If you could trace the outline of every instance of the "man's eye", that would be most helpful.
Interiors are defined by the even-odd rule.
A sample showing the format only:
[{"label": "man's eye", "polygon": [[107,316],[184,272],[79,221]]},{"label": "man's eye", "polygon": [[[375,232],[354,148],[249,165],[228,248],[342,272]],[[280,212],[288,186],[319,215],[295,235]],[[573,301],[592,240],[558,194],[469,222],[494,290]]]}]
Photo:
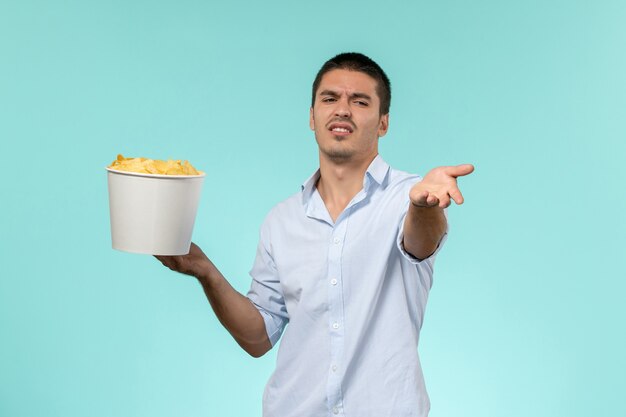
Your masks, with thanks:
[{"label": "man's eye", "polygon": [[358,100],[357,99],[356,104],[363,106],[368,106],[369,104],[369,103],[364,101]]},{"label": "man's eye", "polygon": [[335,101],[335,99],[331,97],[325,97],[327,98],[322,98],[322,102],[331,102]]}]

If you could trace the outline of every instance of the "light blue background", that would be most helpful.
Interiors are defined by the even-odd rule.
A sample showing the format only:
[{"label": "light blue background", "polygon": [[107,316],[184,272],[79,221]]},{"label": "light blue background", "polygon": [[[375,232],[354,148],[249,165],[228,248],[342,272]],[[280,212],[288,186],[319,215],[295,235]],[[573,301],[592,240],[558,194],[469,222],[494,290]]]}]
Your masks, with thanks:
[{"label": "light blue background", "polygon": [[196,281],[167,271],[151,257],[116,252],[110,246],[105,166],[118,154],[189,159],[207,174],[194,237],[239,291],[246,292],[260,224],[270,207],[298,190],[299,185],[317,166],[317,148],[307,124],[311,82],[321,63],[336,53],[355,50],[366,53],[383,65],[393,83],[390,132],[381,143],[381,154],[393,167],[423,174],[433,166],[472,162],[477,172],[461,182],[467,204],[450,209],[451,235],[439,259],[419,348],[435,417],[626,416],[625,389],[626,196],[622,180],[626,153],[626,4],[621,1],[397,1],[235,2],[178,1],[0,1],[0,144],[1,148],[0,417],[8,416],[260,416],[262,390],[274,366],[275,351],[258,360],[246,356],[216,320]]}]

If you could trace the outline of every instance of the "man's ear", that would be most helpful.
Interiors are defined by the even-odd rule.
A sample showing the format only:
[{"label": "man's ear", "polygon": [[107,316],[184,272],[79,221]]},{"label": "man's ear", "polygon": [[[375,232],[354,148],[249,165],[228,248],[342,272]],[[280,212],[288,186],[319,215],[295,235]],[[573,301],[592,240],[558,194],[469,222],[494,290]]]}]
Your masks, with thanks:
[{"label": "man's ear", "polygon": [[387,132],[389,127],[389,112],[381,117],[379,124],[378,132],[378,136],[380,137],[384,136]]},{"label": "man's ear", "polygon": [[310,110],[309,125],[311,130],[314,130],[314,122],[313,107],[311,107]]}]

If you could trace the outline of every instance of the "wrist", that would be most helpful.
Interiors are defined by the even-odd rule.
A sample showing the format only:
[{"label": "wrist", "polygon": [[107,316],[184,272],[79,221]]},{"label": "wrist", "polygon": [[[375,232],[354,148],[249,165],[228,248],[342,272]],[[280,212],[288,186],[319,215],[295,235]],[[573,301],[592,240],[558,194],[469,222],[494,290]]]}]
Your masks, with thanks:
[{"label": "wrist", "polygon": [[437,204],[430,206],[418,204],[411,200],[411,208],[419,211],[426,212],[433,212],[438,210],[434,210],[432,209],[437,209],[442,212],[443,212],[444,209],[442,208]]},{"label": "wrist", "polygon": [[412,203],[408,211],[407,215],[407,219],[416,224],[430,224],[443,223],[444,225],[447,223],[445,214],[444,209],[438,206],[438,205],[430,207],[417,205]]},{"label": "wrist", "polygon": [[221,274],[210,260],[207,259],[206,261],[200,263],[197,267],[194,275],[201,285],[206,288],[211,288],[215,286],[220,280],[220,278],[223,278]]}]

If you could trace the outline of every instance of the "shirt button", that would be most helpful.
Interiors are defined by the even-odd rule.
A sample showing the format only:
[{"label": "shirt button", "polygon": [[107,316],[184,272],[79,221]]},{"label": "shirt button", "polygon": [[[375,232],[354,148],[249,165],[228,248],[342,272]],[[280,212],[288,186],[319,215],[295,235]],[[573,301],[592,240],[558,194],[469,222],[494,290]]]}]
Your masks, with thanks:
[{"label": "shirt button", "polygon": [[334,414],[338,414],[339,412],[339,411],[338,407],[333,407],[333,410],[332,410]]},{"label": "shirt button", "polygon": [[340,238],[336,237],[333,239],[333,241],[335,244],[339,244],[341,242]]},{"label": "shirt button", "polygon": [[332,327],[335,329],[338,329],[339,328],[339,324],[340,323],[337,322],[333,323]]},{"label": "shirt button", "polygon": [[333,286],[337,285],[338,282],[337,279],[333,279],[332,278],[331,283]]},{"label": "shirt button", "polygon": [[337,367],[336,365],[332,365],[331,369],[332,369],[333,372],[336,372],[337,371]]}]

